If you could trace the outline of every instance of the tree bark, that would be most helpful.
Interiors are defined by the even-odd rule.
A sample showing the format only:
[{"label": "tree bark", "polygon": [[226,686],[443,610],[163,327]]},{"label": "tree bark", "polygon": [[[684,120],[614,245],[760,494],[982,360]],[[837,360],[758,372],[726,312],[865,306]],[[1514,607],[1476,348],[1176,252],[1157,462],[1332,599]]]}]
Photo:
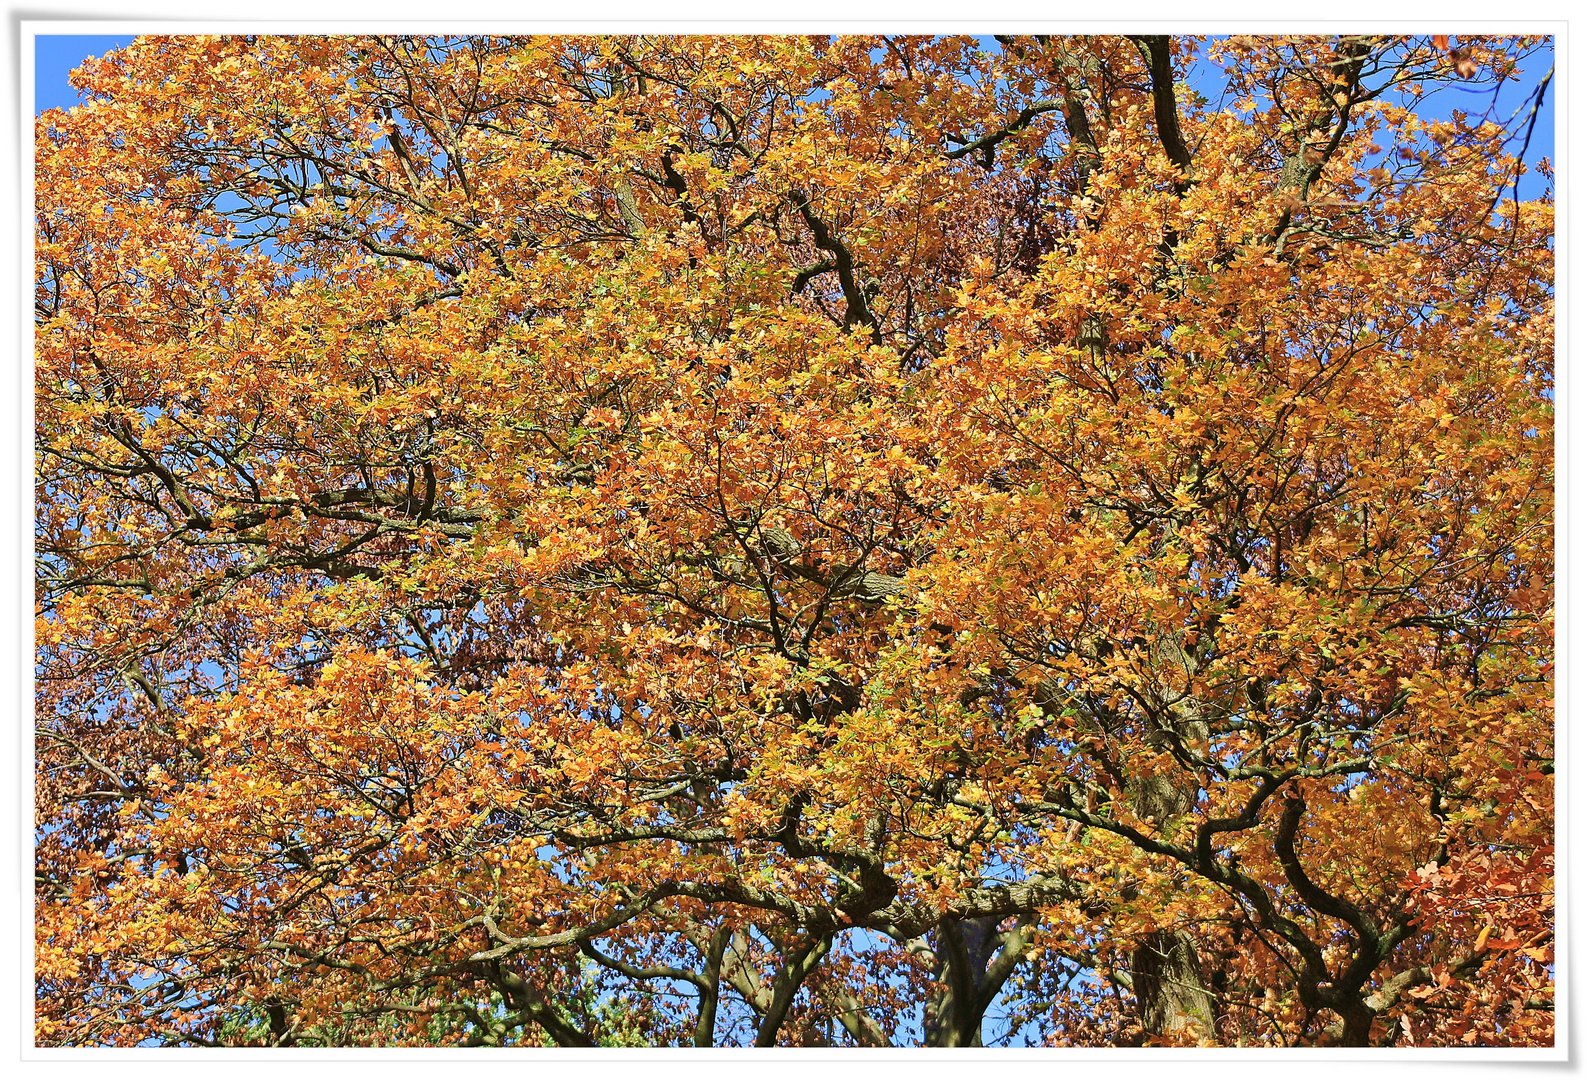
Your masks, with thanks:
[{"label": "tree bark", "polygon": [[1137,947],[1132,958],[1132,980],[1143,1026],[1148,1035],[1178,1041],[1211,1041],[1214,1036],[1214,999],[1206,987],[1193,937],[1183,931],[1160,931],[1149,935]]}]

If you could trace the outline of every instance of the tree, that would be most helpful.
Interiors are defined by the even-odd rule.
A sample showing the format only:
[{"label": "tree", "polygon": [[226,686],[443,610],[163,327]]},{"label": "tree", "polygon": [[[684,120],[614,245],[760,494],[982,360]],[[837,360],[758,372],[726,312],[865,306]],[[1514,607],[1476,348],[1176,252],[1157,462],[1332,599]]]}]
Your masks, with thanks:
[{"label": "tree", "polygon": [[144,38],[77,71],[85,103],[37,120],[37,1038],[41,1043],[494,1044],[1546,1044],[1552,1042],[1552,210],[1547,162],[1528,165],[1552,50],[1547,38],[1186,38]]}]

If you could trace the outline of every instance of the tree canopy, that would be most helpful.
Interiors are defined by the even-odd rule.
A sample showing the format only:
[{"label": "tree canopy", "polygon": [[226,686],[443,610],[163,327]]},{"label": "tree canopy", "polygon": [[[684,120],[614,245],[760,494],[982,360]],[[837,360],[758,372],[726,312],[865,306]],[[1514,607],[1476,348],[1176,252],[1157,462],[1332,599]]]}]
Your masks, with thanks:
[{"label": "tree canopy", "polygon": [[1143,37],[147,37],[78,69],[83,104],[38,117],[36,168],[36,1040],[47,1044],[478,1045],[1546,1045],[1553,1043],[1553,206],[1536,130],[1553,63],[1548,38]]}]

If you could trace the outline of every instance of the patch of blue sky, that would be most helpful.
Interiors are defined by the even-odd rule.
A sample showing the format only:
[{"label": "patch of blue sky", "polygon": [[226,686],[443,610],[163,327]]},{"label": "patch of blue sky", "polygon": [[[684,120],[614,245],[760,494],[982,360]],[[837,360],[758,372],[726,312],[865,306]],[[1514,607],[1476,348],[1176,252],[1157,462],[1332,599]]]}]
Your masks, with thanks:
[{"label": "patch of blue sky", "polygon": [[35,113],[42,113],[48,109],[69,108],[82,102],[84,95],[69,82],[69,73],[88,59],[99,56],[132,43],[132,35],[41,35],[35,38],[34,73]]}]

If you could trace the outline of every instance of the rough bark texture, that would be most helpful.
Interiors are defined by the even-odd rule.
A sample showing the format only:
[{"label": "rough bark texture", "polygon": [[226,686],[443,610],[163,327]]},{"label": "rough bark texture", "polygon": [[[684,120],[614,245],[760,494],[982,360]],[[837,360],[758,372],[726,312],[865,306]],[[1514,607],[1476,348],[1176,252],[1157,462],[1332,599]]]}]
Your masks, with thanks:
[{"label": "rough bark texture", "polygon": [[1178,1041],[1211,1039],[1214,1031],[1214,999],[1205,986],[1194,940],[1184,931],[1162,931],[1147,936],[1136,949],[1132,959],[1132,977],[1144,1027],[1148,1035]]}]

